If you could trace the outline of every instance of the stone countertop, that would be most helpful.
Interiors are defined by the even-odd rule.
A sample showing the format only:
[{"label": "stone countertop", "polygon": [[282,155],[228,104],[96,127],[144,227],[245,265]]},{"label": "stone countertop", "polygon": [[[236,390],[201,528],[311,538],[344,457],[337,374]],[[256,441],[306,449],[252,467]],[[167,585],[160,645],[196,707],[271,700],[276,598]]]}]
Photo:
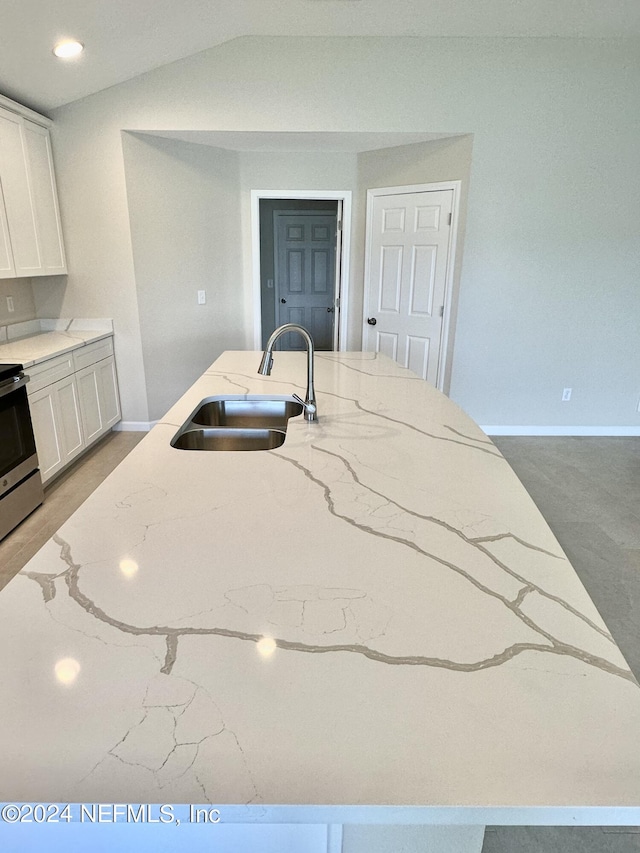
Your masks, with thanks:
[{"label": "stone countertop", "polygon": [[0,328],[0,362],[20,363],[26,368],[76,349],[114,334],[112,320],[92,320],[70,319],[68,320],[42,320],[30,321]]},{"label": "stone countertop", "polygon": [[319,423],[291,420],[283,447],[265,452],[209,453],[172,450],[169,440],[203,397],[214,394],[287,394],[304,391],[304,354],[277,352],[271,377],[257,376],[259,353],[226,353],[219,358],[0,595],[0,646],[3,656],[0,801],[233,803],[245,820],[367,820],[498,823],[597,822],[640,824],[640,689],[592,602],[533,502],[495,446],[454,403],[414,375],[382,356],[365,353],[320,353],[315,357]]}]

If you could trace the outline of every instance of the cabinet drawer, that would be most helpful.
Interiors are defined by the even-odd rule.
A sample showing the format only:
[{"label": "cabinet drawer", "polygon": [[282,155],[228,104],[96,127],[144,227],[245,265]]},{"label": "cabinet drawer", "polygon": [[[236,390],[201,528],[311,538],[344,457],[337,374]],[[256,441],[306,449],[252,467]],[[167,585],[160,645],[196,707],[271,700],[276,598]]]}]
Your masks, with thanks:
[{"label": "cabinet drawer", "polygon": [[68,376],[74,372],[75,368],[71,352],[47,360],[25,369],[25,371],[30,378],[27,388],[28,394],[32,395],[41,389],[55,382]]},{"label": "cabinet drawer", "polygon": [[86,345],[73,351],[73,355],[74,369],[77,371],[95,363],[103,359],[113,355],[113,339],[111,337]]}]

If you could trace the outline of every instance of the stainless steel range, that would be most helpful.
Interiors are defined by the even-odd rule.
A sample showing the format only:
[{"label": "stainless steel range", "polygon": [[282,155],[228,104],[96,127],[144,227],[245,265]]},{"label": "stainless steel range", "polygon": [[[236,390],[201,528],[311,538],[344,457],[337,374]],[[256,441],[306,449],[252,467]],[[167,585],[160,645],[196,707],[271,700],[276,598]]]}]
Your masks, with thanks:
[{"label": "stainless steel range", "polygon": [[43,492],[27,396],[26,387],[29,377],[24,374],[21,364],[0,364],[0,539],[2,539],[43,502]]}]

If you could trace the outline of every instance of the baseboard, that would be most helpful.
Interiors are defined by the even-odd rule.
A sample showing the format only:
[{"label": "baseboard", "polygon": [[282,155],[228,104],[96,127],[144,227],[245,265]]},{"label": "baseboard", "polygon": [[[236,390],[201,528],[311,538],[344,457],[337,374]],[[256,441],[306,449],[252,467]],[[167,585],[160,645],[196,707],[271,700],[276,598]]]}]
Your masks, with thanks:
[{"label": "baseboard", "polygon": [[608,437],[631,436],[640,436],[640,426],[547,426],[503,425],[481,425],[481,429],[489,436],[597,436]]},{"label": "baseboard", "polygon": [[156,421],[147,422],[137,421],[119,421],[113,428],[114,431],[140,431],[147,432],[155,425]]}]

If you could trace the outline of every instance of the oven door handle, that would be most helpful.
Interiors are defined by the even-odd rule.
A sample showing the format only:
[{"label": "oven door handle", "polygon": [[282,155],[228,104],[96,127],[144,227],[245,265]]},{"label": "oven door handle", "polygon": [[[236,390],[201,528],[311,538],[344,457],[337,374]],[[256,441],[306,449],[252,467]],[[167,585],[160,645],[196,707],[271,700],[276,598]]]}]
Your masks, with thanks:
[{"label": "oven door handle", "polygon": [[5,396],[26,385],[29,380],[29,376],[25,375],[21,375],[14,378],[7,383],[0,384],[0,397]]}]

